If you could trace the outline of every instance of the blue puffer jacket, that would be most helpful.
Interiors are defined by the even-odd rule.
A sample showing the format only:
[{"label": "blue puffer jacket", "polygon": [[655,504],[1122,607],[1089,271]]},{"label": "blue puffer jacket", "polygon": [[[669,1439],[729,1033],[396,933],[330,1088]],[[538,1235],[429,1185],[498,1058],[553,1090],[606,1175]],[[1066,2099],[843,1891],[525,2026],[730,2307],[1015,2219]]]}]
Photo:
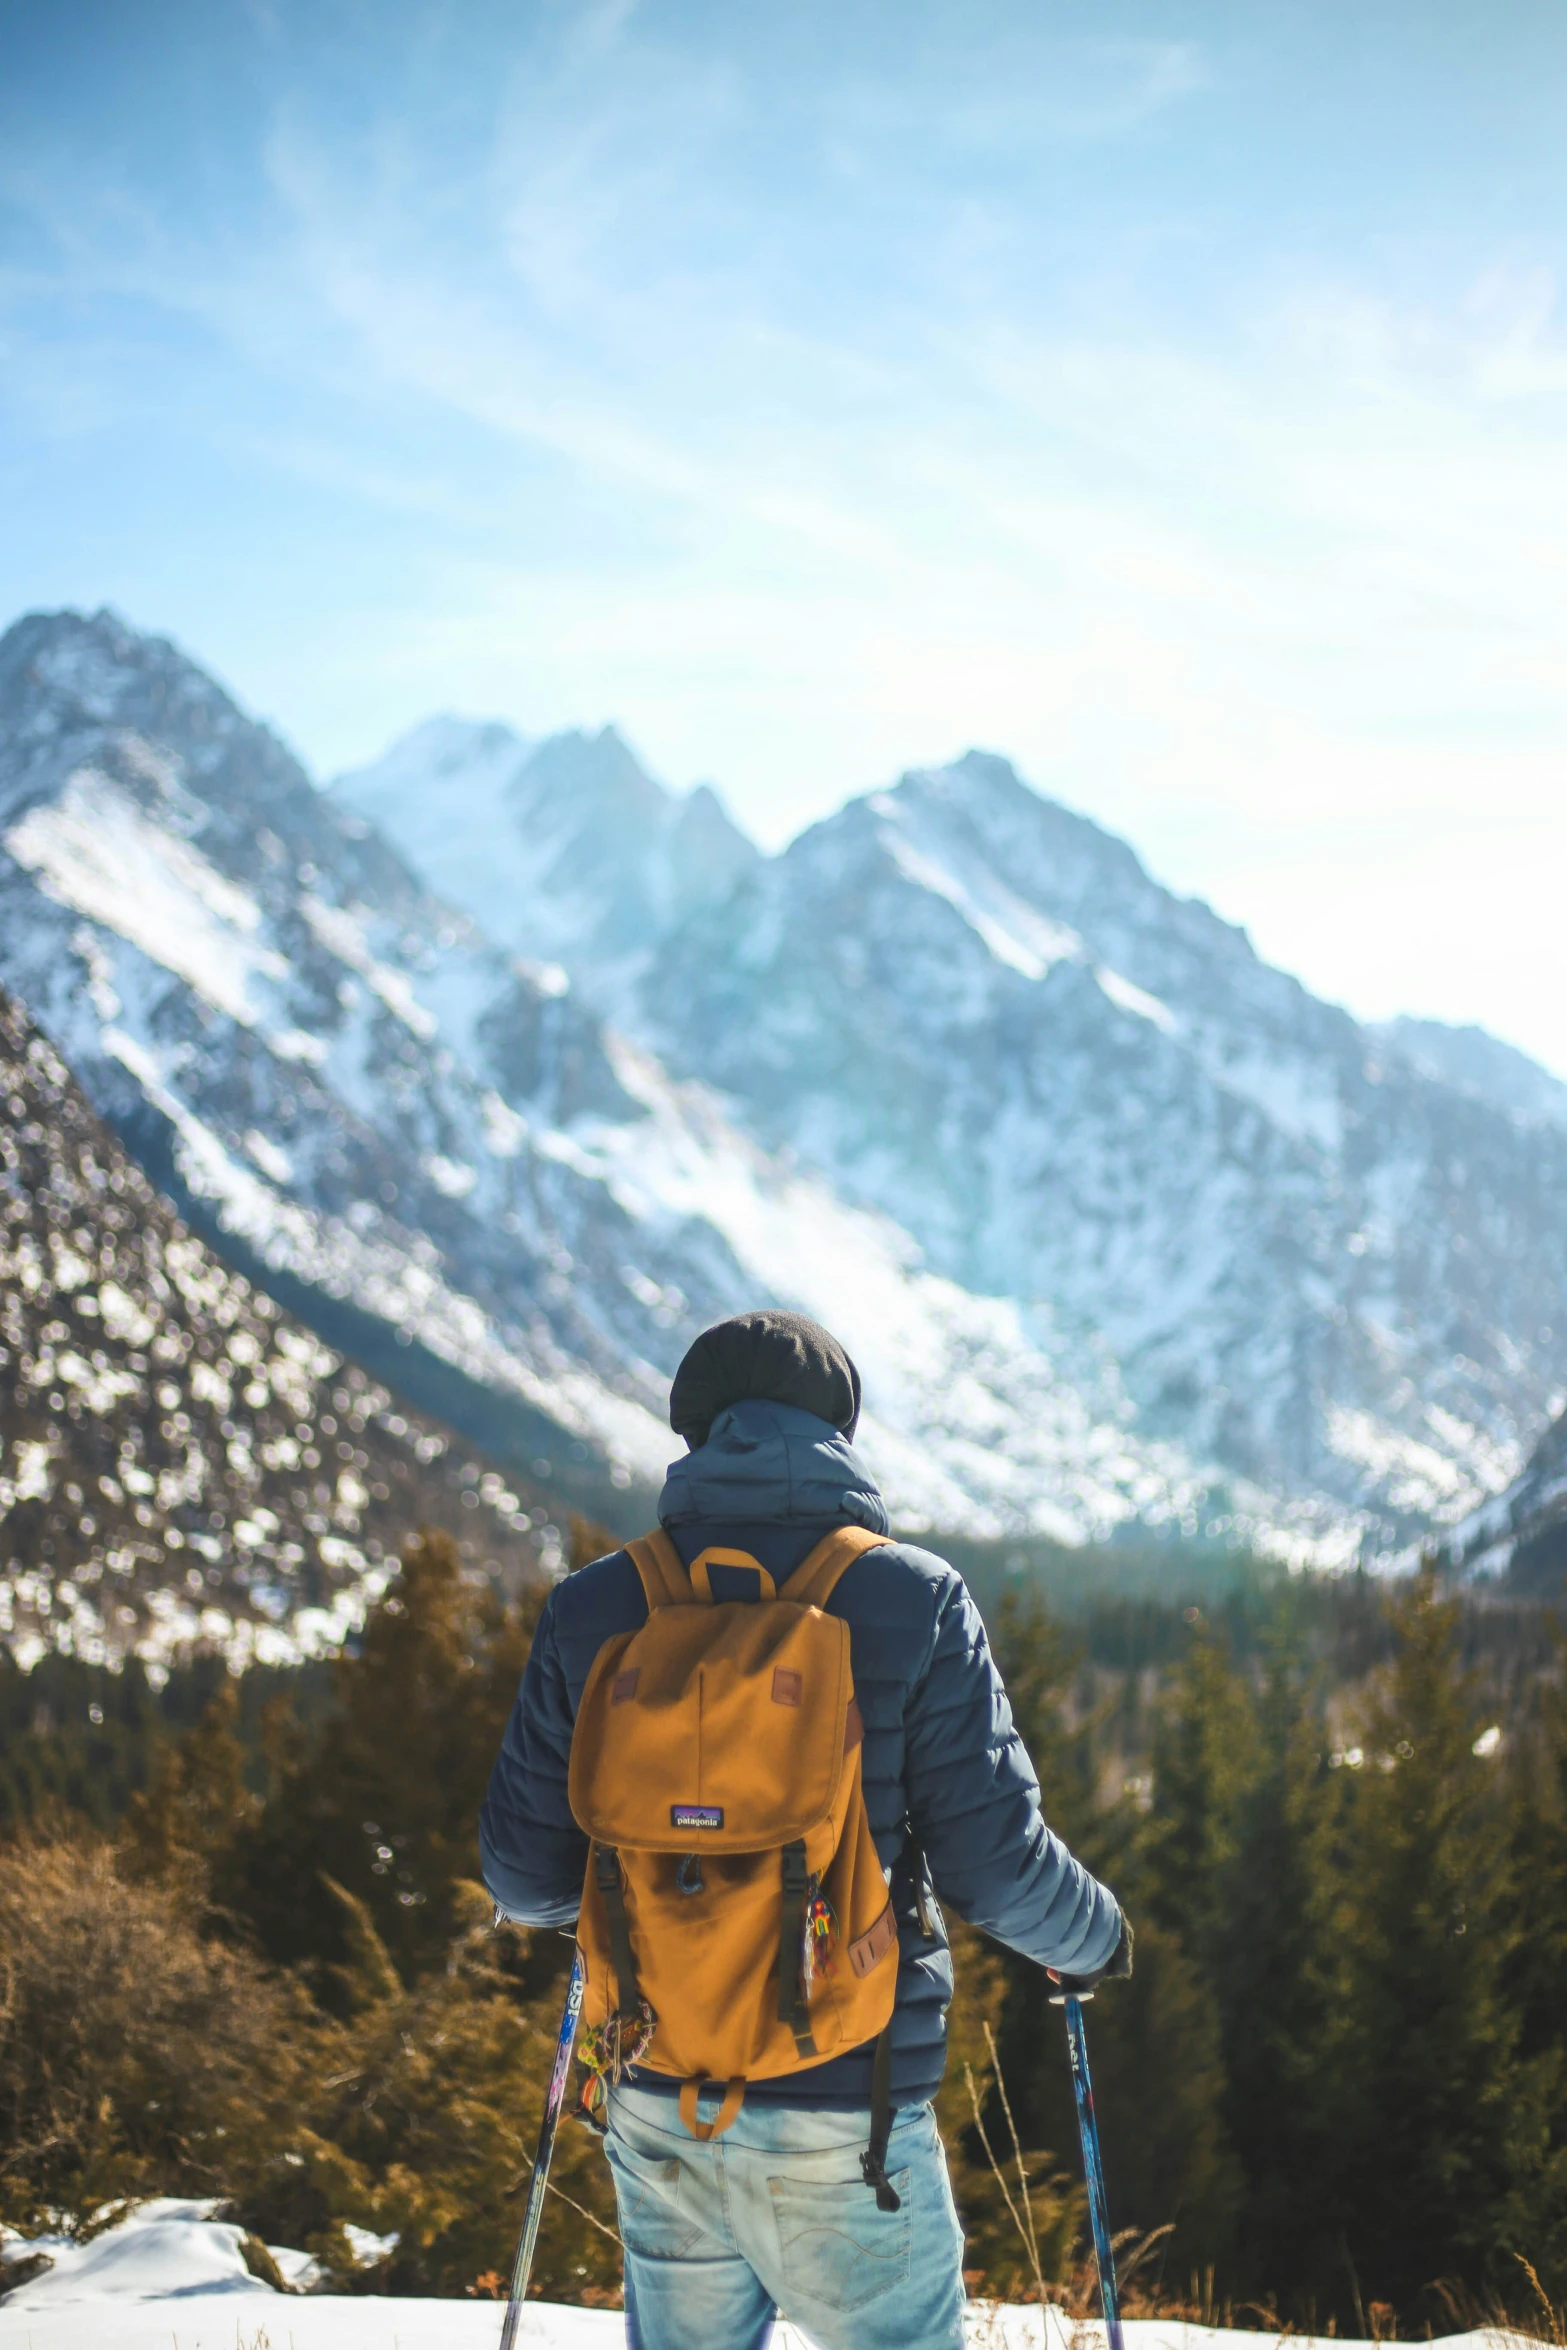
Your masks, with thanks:
[{"label": "blue puffer jacket", "polygon": [[[977,1611],[958,1573],[931,1553],[903,1544],[869,1551],[842,1575],[828,1609],[849,1624],[854,1685],[864,1724],[863,1783],[868,1814],[899,1918],[901,1953],[894,2030],[893,2098],[903,2106],[933,2096],[944,2072],[946,2008],[952,1993],[951,1954],[932,1903],[933,1938],[920,1932],[914,1872],[921,1849],[940,1900],[1028,1957],[1068,1972],[1091,1972],[1109,1962],[1121,1933],[1113,1897],[1074,1860],[1041,1819],[1035,1775],[1016,1729]],[[589,1848],[567,1805],[567,1771],[576,1708],[601,1643],[647,1620],[641,1580],[627,1553],[618,1551],[560,1582],[547,1601],[480,1819],[484,1879],[505,1913],[528,1925],[569,1925],[577,1913]],[[881,1494],[848,1443],[826,1422],[791,1407],[747,1400],[720,1414],[705,1445],[671,1467],[658,1514],[687,1563],[709,1544],[745,1549],[781,1581],[834,1524],[889,1530]],[[869,2047],[750,2090],[800,2107],[869,2105]],[[716,1600],[756,1597],[757,1579],[746,1569],[713,1568]]]}]

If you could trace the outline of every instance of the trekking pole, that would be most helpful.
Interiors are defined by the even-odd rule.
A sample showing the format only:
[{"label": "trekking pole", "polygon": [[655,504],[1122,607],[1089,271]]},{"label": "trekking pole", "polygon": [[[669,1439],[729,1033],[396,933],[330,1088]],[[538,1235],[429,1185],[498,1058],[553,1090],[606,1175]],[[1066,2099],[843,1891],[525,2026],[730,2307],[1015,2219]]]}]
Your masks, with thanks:
[{"label": "trekking pole", "polygon": [[1123,2336],[1118,2304],[1108,2209],[1080,1997],[1068,1993],[1063,2002],[1099,2282],[1109,2350],[1123,2350]]},{"label": "trekking pole", "polygon": [[566,2090],[585,1987],[585,1969],[580,1945],[575,1950],[559,2031],[553,2070],[546,2099],[523,2224],[513,2269],[509,2300],[501,2338],[501,2350],[515,2350],[542,2216],[548,2171]]}]

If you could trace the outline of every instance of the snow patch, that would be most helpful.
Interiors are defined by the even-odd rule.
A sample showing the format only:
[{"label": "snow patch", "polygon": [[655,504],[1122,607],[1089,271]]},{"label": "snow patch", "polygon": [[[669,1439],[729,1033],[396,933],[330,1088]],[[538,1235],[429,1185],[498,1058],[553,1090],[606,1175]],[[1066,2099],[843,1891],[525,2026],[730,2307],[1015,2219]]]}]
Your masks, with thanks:
[{"label": "snow patch", "polygon": [[[191,986],[206,1002],[248,1028],[257,1025],[260,1014],[251,989],[258,979],[280,980],[288,972],[283,957],[259,940],[260,910],[251,894],[225,877],[190,843],[149,818],[125,790],[97,768],[76,769],[55,804],[32,807],[4,836],[4,844],[17,863],[36,875],[47,895],[112,931]],[[107,987],[101,974],[95,974],[95,987]]]},{"label": "snow patch", "polygon": [[[16,2315],[52,2312],[74,2304],[119,2306],[171,2297],[258,2297],[275,2303],[273,2290],[249,2274],[242,2255],[243,2229],[214,2219],[217,2202],[161,2197],[138,2207],[126,2218],[83,2245],[59,2236],[39,2241],[52,2266],[8,2295],[0,2313],[0,2339],[7,2338]],[[90,2339],[90,2321],[84,2320],[79,2340]],[[10,2336],[22,2340],[22,2328]]]},{"label": "snow patch", "polygon": [[340,961],[359,974],[385,1006],[423,1042],[434,1036],[438,1025],[434,1017],[416,998],[405,974],[376,958],[366,935],[367,911],[330,905],[312,893],[305,893],[300,900],[300,911],[321,944]]},{"label": "snow patch", "polygon": [[[214,2218],[212,2203],[165,2198],[141,2206],[85,2245],[58,2234],[26,2241],[8,2232],[3,2251],[8,2263],[39,2250],[52,2266],[10,2294],[0,2309],[0,2343],[22,2350],[98,2350],[110,2339],[118,2350],[168,2350],[175,2341],[192,2350],[279,2350],[287,2343],[295,2350],[493,2350],[503,2312],[496,2302],[296,2293],[284,2297],[245,2270],[240,2227]],[[976,2302],[964,2311],[967,2350],[1105,2350],[1102,2324],[1070,2318],[1060,2309]],[[626,2339],[623,2314],[528,2301],[519,2339],[533,2350],[609,2350]],[[1168,2320],[1130,2320],[1123,2325],[1128,2350],[1277,2350],[1278,2334],[1209,2328]],[[1492,2330],[1444,2338],[1444,2350],[1532,2350],[1521,2338]],[[288,2247],[267,2247],[285,2280],[308,2282],[313,2267],[307,2256]],[[782,2319],[773,2333],[775,2350],[811,2350],[811,2337]],[[350,2224],[350,2238],[380,2247],[391,2241]],[[1340,2350],[1370,2350],[1370,2346],[1346,2340]]]},{"label": "snow patch", "polygon": [[[1333,1451],[1367,1471],[1393,1507],[1450,1523],[1472,1509],[1484,1488],[1466,1459],[1388,1426],[1368,1411],[1331,1408],[1327,1415],[1327,1439]],[[1454,1424],[1441,1431],[1451,1440]]]},{"label": "snow patch", "polygon": [[244,1136],[244,1147],[256,1164],[274,1182],[281,1185],[289,1183],[293,1176],[293,1165],[288,1153],[279,1145],[256,1129],[249,1129]]},{"label": "snow patch", "polygon": [[529,1130],[527,1121],[492,1090],[485,1093],[480,1104],[484,1144],[491,1157],[499,1159],[509,1159],[518,1155],[526,1143]]},{"label": "snow patch", "polygon": [[443,1196],[454,1199],[465,1199],[473,1190],[478,1177],[473,1167],[436,1153],[425,1156],[421,1163],[422,1170],[435,1187]]},{"label": "snow patch", "polygon": [[1170,1007],[1108,967],[1098,966],[1094,975],[1103,993],[1121,1009],[1149,1022],[1168,1034],[1176,1033],[1179,1024]]},{"label": "snow patch", "polygon": [[1075,932],[1048,918],[991,880],[985,891],[988,905],[935,857],[919,849],[904,834],[885,828],[881,838],[891,861],[907,880],[949,902],[981,940],[993,957],[1033,981],[1043,980],[1057,961],[1081,959],[1083,943]]},{"label": "snow patch", "polygon": [[293,1029],[272,1033],[267,1040],[273,1053],[284,1061],[319,1067],[324,1064],[328,1056],[328,1047],[323,1040],[305,1031]]}]

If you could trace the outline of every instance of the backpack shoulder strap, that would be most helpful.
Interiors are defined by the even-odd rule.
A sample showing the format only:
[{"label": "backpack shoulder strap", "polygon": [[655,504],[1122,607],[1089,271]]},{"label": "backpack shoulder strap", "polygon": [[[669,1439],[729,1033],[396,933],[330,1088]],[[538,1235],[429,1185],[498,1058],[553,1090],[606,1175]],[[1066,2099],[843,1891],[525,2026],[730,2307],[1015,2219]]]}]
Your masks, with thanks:
[{"label": "backpack shoulder strap", "polygon": [[893,1538],[856,1526],[837,1527],[811,1551],[780,1589],[778,1598],[799,1604],[823,1607],[846,1569],[870,1548],[890,1544]]},{"label": "backpack shoulder strap", "polygon": [[662,1606],[696,1604],[697,1596],[688,1573],[670,1536],[661,1527],[646,1536],[629,1541],[624,1546],[636,1567],[642,1582],[650,1614]]}]

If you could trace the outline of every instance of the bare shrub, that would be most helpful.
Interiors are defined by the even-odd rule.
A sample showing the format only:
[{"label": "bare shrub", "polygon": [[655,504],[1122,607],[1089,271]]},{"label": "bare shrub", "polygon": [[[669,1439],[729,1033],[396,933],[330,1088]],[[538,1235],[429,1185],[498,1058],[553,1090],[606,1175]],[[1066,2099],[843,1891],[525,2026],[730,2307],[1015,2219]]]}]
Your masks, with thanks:
[{"label": "bare shrub", "polygon": [[0,1850],[0,2216],[26,2231],[52,2211],[85,2213],[110,2200],[146,2193],[225,2193],[272,2138],[313,2032],[300,2000],[247,1953],[200,1938],[172,1891],[158,1884],[126,1882],[103,1843],[23,1841]]}]

